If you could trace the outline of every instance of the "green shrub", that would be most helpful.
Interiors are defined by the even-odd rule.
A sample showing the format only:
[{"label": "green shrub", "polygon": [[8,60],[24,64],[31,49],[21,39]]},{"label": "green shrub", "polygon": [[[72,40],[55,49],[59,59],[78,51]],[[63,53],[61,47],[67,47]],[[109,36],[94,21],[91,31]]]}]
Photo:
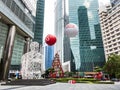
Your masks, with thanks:
[{"label": "green shrub", "polygon": [[89,83],[102,84],[114,84],[114,82],[108,82],[102,81],[104,82],[91,78],[55,78],[53,79],[57,82],[62,82],[66,83],[70,80],[75,80],[77,84],[78,83]]}]

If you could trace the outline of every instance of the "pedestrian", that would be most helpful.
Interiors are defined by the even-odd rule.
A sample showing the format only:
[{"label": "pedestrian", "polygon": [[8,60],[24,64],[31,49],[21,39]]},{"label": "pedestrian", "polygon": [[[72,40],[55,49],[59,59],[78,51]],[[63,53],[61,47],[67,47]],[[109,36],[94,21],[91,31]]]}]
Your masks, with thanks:
[{"label": "pedestrian", "polygon": [[17,70],[15,74],[16,75],[16,79],[20,78],[19,77],[19,71]]}]

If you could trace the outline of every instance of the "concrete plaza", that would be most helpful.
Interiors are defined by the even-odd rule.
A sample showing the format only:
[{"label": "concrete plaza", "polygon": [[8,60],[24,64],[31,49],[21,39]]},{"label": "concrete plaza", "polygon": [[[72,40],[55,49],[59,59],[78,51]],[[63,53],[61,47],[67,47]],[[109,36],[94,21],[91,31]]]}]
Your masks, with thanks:
[{"label": "concrete plaza", "polygon": [[53,84],[45,86],[5,86],[7,85],[3,86],[0,86],[0,90],[120,90],[120,84],[88,84],[78,83],[74,84],[66,83],[55,83],[57,84]]}]

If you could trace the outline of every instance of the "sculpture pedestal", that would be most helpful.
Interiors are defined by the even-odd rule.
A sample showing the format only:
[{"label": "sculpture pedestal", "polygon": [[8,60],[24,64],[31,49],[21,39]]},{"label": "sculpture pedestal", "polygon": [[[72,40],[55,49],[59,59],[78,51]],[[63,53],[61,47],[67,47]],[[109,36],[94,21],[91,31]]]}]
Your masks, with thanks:
[{"label": "sculpture pedestal", "polygon": [[6,82],[6,84],[0,84],[3,85],[36,85],[43,86],[56,83],[55,81],[48,79],[25,79],[27,80],[23,79],[19,79],[17,80]]}]

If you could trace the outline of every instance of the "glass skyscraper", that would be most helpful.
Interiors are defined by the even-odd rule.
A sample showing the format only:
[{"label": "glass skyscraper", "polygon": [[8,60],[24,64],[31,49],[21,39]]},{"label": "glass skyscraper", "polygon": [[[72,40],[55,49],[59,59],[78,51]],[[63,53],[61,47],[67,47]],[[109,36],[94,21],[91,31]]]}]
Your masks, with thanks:
[{"label": "glass skyscraper", "polygon": [[74,71],[73,67],[75,66],[72,62],[74,62],[74,58],[72,54],[73,54],[70,47],[70,38],[65,35],[64,30],[65,32],[65,27],[69,22],[69,20],[67,10],[67,6],[66,2],[67,4],[66,0],[57,0],[55,6],[55,34],[57,38],[57,41],[55,45],[55,53],[58,52],[60,57],[61,62],[64,63],[68,61],[71,61],[71,66],[71,70]]},{"label": "glass skyscraper", "polygon": [[71,38],[71,48],[74,55],[76,67],[77,70],[78,68],[78,71],[93,71],[94,67],[97,66],[101,66],[103,65],[105,61],[103,45],[102,42],[101,31],[99,23],[98,10],[97,12],[98,6],[98,0],[69,0],[69,21],[70,23],[74,23],[78,25],[79,27],[79,34],[75,38]]},{"label": "glass skyscraper", "polygon": [[[69,23],[73,23],[77,25],[78,27],[78,16],[77,11],[80,4],[80,1],[82,0],[68,0],[68,3],[65,4],[68,4],[68,9],[69,19]],[[75,66],[76,70],[78,70],[78,72],[81,65],[80,58],[79,45],[79,36],[78,35],[75,37],[70,38],[70,42],[71,48],[73,55],[75,64],[76,68]]]},{"label": "glass skyscraper", "polygon": [[[100,25],[99,25],[98,8],[98,0],[62,0],[62,3],[61,0],[58,0],[56,4],[56,6],[55,10],[56,16],[55,21],[56,19],[55,25],[56,23],[55,27],[56,33],[58,37],[59,41],[60,44],[55,44],[58,45],[57,50],[58,48],[62,51],[61,54],[64,57],[66,52],[71,52],[70,57],[71,65],[75,66],[75,70],[80,71],[93,71],[94,67],[97,66],[101,66],[103,65],[105,61],[103,45],[102,41]],[[64,28],[67,23],[72,23],[76,24],[79,28],[79,32],[77,36],[75,37],[70,38],[70,50],[68,51],[64,51],[67,45],[68,44],[67,41],[69,42],[69,40],[64,34]],[[66,60],[64,58],[62,59]],[[64,50],[63,48],[64,46]],[[63,37],[65,38],[62,38]],[[66,43],[66,46],[65,45]]]},{"label": "glass skyscraper", "polygon": [[42,44],[43,38],[43,34],[44,20],[44,8],[45,0],[38,0],[37,3],[36,17],[36,21],[35,24],[36,22],[35,26],[34,37],[34,41],[36,41],[41,44]]},{"label": "glass skyscraper", "polygon": [[[79,24],[79,28],[80,32],[79,32],[80,48],[80,54],[81,64],[80,71],[93,71],[94,69],[94,67],[99,66],[103,66],[103,65],[105,61],[104,52],[102,40],[101,34],[101,30],[99,22],[98,23],[94,22],[97,18],[98,19],[97,17],[96,19],[97,15],[96,13],[96,17],[94,13],[93,15],[95,16],[91,19],[89,19],[88,15],[87,11],[88,13],[88,9],[84,6],[80,6],[78,10],[78,16]],[[90,32],[90,27],[92,27],[95,29],[92,29],[94,33],[95,34],[90,33],[91,31]],[[92,40],[92,35],[95,38],[93,39]],[[91,20],[91,23],[89,23],[89,20]],[[91,12],[93,11],[90,8]],[[93,23],[92,21],[93,19]]]},{"label": "glass skyscraper", "polygon": [[45,46],[45,68],[46,70],[52,67],[52,63],[54,58],[54,46]]},{"label": "glass skyscraper", "polygon": [[104,52],[102,41],[101,31],[99,23],[98,10],[97,12],[98,6],[98,0],[67,0],[69,1],[68,6],[69,4],[69,21],[70,23],[74,23],[78,25],[79,27],[79,34],[75,38],[71,38],[70,40],[71,44],[71,48],[75,59],[76,70],[81,71],[93,71],[94,67],[97,66],[101,66],[103,65],[105,61]]},{"label": "glass skyscraper", "polygon": [[64,8],[62,7],[64,7],[62,3],[64,1],[58,0],[57,0],[55,6],[55,33],[57,40],[57,41],[55,45],[55,53],[58,52],[59,52],[59,55],[62,62],[63,62],[63,56],[64,58],[63,53],[64,51],[63,50],[64,46],[63,48],[63,43],[64,29]]}]

